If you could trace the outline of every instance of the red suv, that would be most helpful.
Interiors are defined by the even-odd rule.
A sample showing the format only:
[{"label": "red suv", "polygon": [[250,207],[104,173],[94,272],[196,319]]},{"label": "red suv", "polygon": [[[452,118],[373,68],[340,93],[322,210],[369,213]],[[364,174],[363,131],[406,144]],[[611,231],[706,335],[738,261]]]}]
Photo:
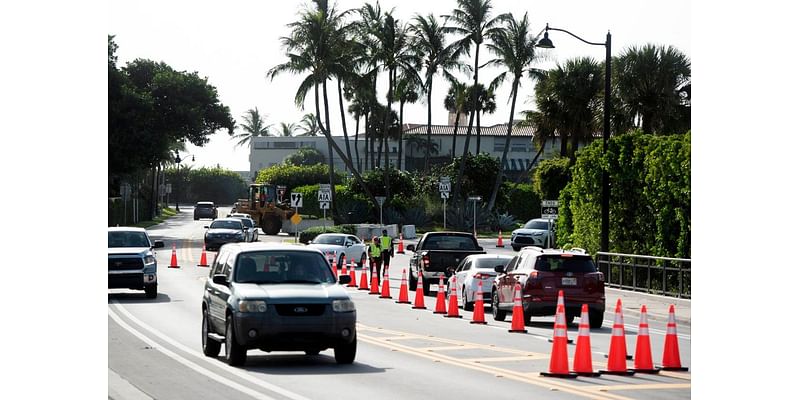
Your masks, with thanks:
[{"label": "red suv", "polygon": [[598,271],[591,257],[582,249],[563,250],[555,249],[542,249],[538,247],[526,247],[505,266],[498,266],[494,269],[499,273],[492,286],[492,312],[495,320],[503,321],[507,313],[513,311],[514,301],[514,287],[518,281],[521,286],[521,296],[525,323],[529,322],[532,316],[544,316],[555,315],[559,289],[563,290],[567,324],[580,314],[582,304],[588,304],[590,327],[599,329],[602,325],[605,307],[604,274]]}]

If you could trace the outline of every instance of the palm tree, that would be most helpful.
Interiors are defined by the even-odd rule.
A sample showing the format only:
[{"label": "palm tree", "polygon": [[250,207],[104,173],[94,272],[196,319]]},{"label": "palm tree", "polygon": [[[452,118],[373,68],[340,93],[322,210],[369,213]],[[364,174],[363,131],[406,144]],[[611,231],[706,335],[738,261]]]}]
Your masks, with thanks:
[{"label": "palm tree", "polygon": [[294,132],[297,131],[298,127],[296,123],[290,123],[288,124],[284,122],[281,122],[276,132],[278,136],[289,137],[293,136]]},{"label": "palm tree", "polygon": [[329,6],[327,0],[314,0],[315,7],[301,11],[299,20],[288,24],[292,34],[280,39],[289,60],[270,69],[267,76],[271,79],[284,72],[299,74],[307,74],[300,85],[295,96],[295,103],[301,109],[308,91],[314,88],[315,119],[318,127],[326,138],[329,146],[329,179],[332,189],[332,202],[336,204],[332,150],[335,150],[353,176],[376,207],[380,207],[359,173],[332,138],[329,126],[322,125],[319,100],[319,86],[322,85],[326,121],[330,122],[326,82],[330,77],[339,72],[336,55],[331,53],[331,49],[336,49],[337,40],[342,31],[344,14]]},{"label": "palm tree", "polygon": [[508,75],[512,76],[511,106],[504,149],[494,187],[488,205],[489,210],[493,209],[502,179],[504,166],[507,159],[513,125],[515,108],[518,90],[523,73],[527,73],[532,77],[536,77],[538,72],[528,67],[538,58],[535,51],[539,36],[530,35],[527,11],[521,20],[517,21],[512,17],[504,19],[505,25],[503,29],[495,30],[491,33],[492,44],[486,46],[498,57],[487,62],[486,65],[503,66],[508,70],[498,75],[488,87],[491,92],[504,81]]},{"label": "palm tree", "polygon": [[[372,78],[366,75],[361,75],[347,82],[344,92],[345,99],[349,102],[348,111],[356,120],[354,147],[358,171],[362,172],[362,167],[359,152],[358,140],[360,124],[360,117],[363,116],[365,121],[364,126],[366,133],[367,122],[372,105],[376,102],[375,94],[372,90]],[[369,147],[366,147],[367,152],[366,159],[369,159]],[[365,165],[369,164],[365,161]]]},{"label": "palm tree", "polygon": [[244,145],[250,142],[253,137],[264,136],[270,136],[269,131],[271,125],[267,124],[265,118],[261,116],[257,108],[247,110],[247,111],[242,117],[245,121],[245,123],[239,125],[244,131],[240,133],[232,135],[231,139],[238,140],[236,147]]},{"label": "palm tree", "polygon": [[413,104],[419,100],[419,91],[421,90],[420,81],[413,77],[402,76],[397,83],[395,96],[397,97],[400,103],[399,124],[400,128],[398,140],[398,155],[397,168],[401,169],[402,164],[403,142],[403,117],[404,107],[406,103]]},{"label": "palm tree", "polygon": [[614,73],[619,95],[624,106],[632,117],[640,116],[642,130],[646,135],[662,129],[666,122],[677,114],[685,101],[681,90],[690,83],[691,71],[691,64],[688,58],[677,49],[671,46],[657,46],[653,44],[647,44],[641,47],[632,46],[613,60],[614,68]]},{"label": "palm tree", "polygon": [[462,113],[466,112],[468,99],[467,95],[466,84],[456,80],[451,82],[450,88],[444,100],[444,107],[450,112],[455,114],[454,130],[453,134],[451,152],[451,158],[455,158],[456,144],[457,133],[460,119]]},{"label": "palm tree", "polygon": [[[480,46],[486,38],[491,36],[503,19],[510,18],[510,14],[503,14],[490,19],[491,5],[491,0],[457,0],[458,7],[452,11],[452,15],[447,16],[447,21],[451,20],[456,25],[446,27],[446,32],[463,36],[456,43],[459,55],[463,52],[469,54],[473,43],[475,46],[475,54],[473,71],[474,75],[473,87],[478,85],[479,59]],[[474,111],[470,113],[465,145],[454,190],[454,199],[459,197],[464,172],[471,132],[475,115]],[[471,101],[471,110],[477,110],[477,92],[475,92]]]},{"label": "palm tree", "polygon": [[[413,35],[412,46],[417,53],[419,67],[425,67],[424,89],[427,99],[428,110],[427,129],[427,140],[431,142],[432,127],[432,104],[431,100],[433,79],[440,70],[450,82],[456,82],[456,78],[449,72],[455,69],[462,71],[468,71],[470,67],[459,60],[460,54],[456,51],[458,46],[445,44],[445,27],[439,23],[432,13],[425,16],[418,14],[414,18],[414,23],[410,26],[410,30]],[[429,160],[430,154],[426,152],[424,166],[424,173],[427,174],[429,170]],[[431,148],[427,145],[426,151]]]},{"label": "palm tree", "polygon": [[311,113],[304,114],[299,124],[298,129],[302,131],[298,136],[317,136],[321,131],[318,124],[315,116]]},{"label": "palm tree", "polygon": [[[477,90],[478,94],[477,95],[478,99],[476,113],[476,155],[480,153],[480,142],[481,138],[480,133],[480,125],[481,127],[480,117],[482,113],[486,113],[493,114],[496,110],[496,105],[494,92],[486,89],[482,84],[478,84],[478,86],[470,86],[467,90],[467,98],[472,98],[474,94],[473,91]],[[470,106],[466,111],[473,111]]]}]

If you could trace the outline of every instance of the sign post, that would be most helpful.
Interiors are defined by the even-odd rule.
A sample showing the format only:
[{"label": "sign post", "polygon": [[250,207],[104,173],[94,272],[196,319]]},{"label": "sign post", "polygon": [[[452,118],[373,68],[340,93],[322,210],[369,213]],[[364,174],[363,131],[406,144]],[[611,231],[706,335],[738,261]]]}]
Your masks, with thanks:
[{"label": "sign post", "polygon": [[383,227],[382,210],[384,202],[385,202],[386,198],[385,196],[376,196],[375,198],[378,203],[379,203],[380,209],[380,223],[382,229]]},{"label": "sign post", "polygon": [[295,208],[295,213],[292,217],[291,220],[295,227],[295,243],[298,243],[299,239],[299,230],[297,226],[302,219],[299,214],[299,208],[301,208],[303,204],[303,200],[302,193],[296,192],[291,192],[291,206]]},{"label": "sign post", "polygon": [[552,224],[553,220],[558,218],[558,208],[559,204],[558,200],[543,200],[542,203],[542,212],[541,210],[542,218],[548,219],[548,225],[547,248],[552,247]]},{"label": "sign post", "polygon": [[320,204],[320,207],[323,211],[323,228],[325,228],[326,220],[326,210],[330,208],[331,194],[331,189],[330,184],[319,184],[318,196],[318,200]]},{"label": "sign post", "polygon": [[127,226],[127,201],[129,200],[131,192],[131,188],[129,184],[125,183],[123,183],[120,188],[120,192],[121,196],[123,199],[124,209],[124,213],[123,224]]},{"label": "sign post", "polygon": [[482,200],[482,196],[469,196],[468,199],[469,201],[473,202],[473,233],[477,238],[476,223],[476,203]]},{"label": "sign post", "polygon": [[440,193],[443,200],[443,228],[446,229],[446,202],[449,197],[450,187],[450,179],[448,176],[440,177],[439,188]]}]

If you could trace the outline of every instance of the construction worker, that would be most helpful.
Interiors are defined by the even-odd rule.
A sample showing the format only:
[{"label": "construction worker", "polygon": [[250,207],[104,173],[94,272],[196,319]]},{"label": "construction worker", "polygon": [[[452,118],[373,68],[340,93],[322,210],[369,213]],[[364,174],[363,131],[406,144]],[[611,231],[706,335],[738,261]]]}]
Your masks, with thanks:
[{"label": "construction worker", "polygon": [[382,263],[381,254],[380,239],[377,237],[373,237],[373,239],[369,245],[369,251],[370,257],[375,267],[375,273],[377,274],[378,280],[380,283],[381,275],[381,267]]},{"label": "construction worker", "polygon": [[386,229],[384,229],[380,238],[380,243],[383,265],[387,268],[389,267],[390,259],[394,255],[394,251],[392,239],[388,234]]}]

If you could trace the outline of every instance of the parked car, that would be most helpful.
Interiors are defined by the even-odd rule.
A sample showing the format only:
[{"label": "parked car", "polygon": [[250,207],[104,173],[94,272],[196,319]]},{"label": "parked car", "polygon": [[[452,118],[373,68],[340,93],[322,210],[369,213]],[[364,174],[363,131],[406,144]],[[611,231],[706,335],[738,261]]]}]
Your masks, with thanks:
[{"label": "parked car", "polygon": [[[513,230],[511,234],[511,246],[514,251],[518,251],[525,246],[536,246],[542,248],[553,247],[554,239],[554,224],[549,224],[547,219],[539,218],[529,220],[522,228]],[[549,242],[548,239],[548,231],[549,233]]]},{"label": "parked car", "polygon": [[154,249],[164,247],[164,243],[160,241],[151,241],[145,229],[136,227],[108,227],[108,288],[120,288],[136,290],[144,290],[147,298],[157,298],[157,263]]},{"label": "parked car", "polygon": [[[494,267],[501,266],[504,268],[513,257],[509,255],[487,254],[481,254],[477,255],[470,255],[460,262],[454,271],[456,286],[456,292],[459,304],[464,310],[469,311],[473,310],[479,283],[481,282],[482,299],[485,305],[491,305],[491,290],[494,279],[497,275]],[[448,280],[448,294],[449,292],[451,280]]]},{"label": "parked car", "polygon": [[351,364],[355,358],[357,345],[355,305],[343,285],[350,282],[350,276],[344,275],[336,279],[327,261],[318,250],[289,245],[266,243],[242,243],[223,246],[214,261],[207,279],[202,304],[202,345],[205,356],[217,357],[223,342],[226,348],[226,361],[231,365],[244,365],[248,349],[260,349],[264,351],[303,351],[308,355],[315,355],[328,348],[333,348],[336,361],[340,364]]},{"label": "parked car", "polygon": [[203,218],[218,219],[218,212],[217,208],[213,202],[205,201],[200,201],[202,202],[197,202],[194,208],[194,220],[200,220],[198,219]]},{"label": "parked car", "polygon": [[308,245],[308,247],[316,249],[322,252],[327,258],[330,253],[334,254],[333,259],[337,260],[337,266],[340,268],[345,259],[349,262],[352,260],[356,260],[358,268],[362,268],[367,262],[368,245],[363,242],[356,236],[347,234],[329,233],[331,234],[321,234],[315,237]]},{"label": "parked car", "polygon": [[237,218],[221,218],[213,221],[209,226],[205,226],[207,230],[204,237],[204,241],[206,249],[212,251],[218,250],[221,246],[227,243],[245,242],[247,237],[247,230],[244,226],[242,220]]},{"label": "parked car", "polygon": [[229,215],[229,218],[236,218],[241,219],[245,228],[247,228],[247,235],[246,242],[254,242],[258,240],[258,228],[253,220],[249,214],[239,213],[233,213]]},{"label": "parked car", "polygon": [[521,296],[524,313],[524,321],[529,322],[532,316],[544,316],[555,315],[559,289],[563,290],[567,324],[580,315],[582,304],[588,304],[590,328],[598,328],[602,326],[605,304],[604,275],[598,271],[591,257],[582,249],[563,250],[557,249],[544,249],[537,247],[525,247],[509,263],[505,268],[499,266],[494,269],[500,274],[495,278],[492,290],[492,313],[495,320],[500,321],[504,320],[507,313],[513,311],[515,283],[519,282],[521,286]]},{"label": "parked car", "polygon": [[440,275],[448,277],[452,274],[455,267],[468,256],[474,254],[485,254],[484,249],[480,246],[472,233],[460,232],[428,232],[422,236],[417,246],[411,244],[407,246],[408,250],[414,252],[409,262],[409,290],[416,290],[419,274],[423,276],[423,291],[425,295],[430,295],[429,284],[437,283]]}]

